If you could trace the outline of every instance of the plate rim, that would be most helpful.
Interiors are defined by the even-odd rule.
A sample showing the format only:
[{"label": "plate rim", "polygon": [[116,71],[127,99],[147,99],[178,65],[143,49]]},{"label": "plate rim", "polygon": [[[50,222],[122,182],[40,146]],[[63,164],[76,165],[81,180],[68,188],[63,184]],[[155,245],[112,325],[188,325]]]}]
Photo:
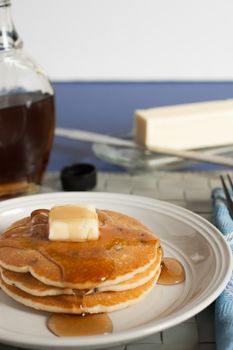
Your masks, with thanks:
[{"label": "plate rim", "polygon": [[164,317],[160,325],[153,325],[155,320],[150,321],[145,325],[141,325],[129,330],[117,332],[106,335],[74,337],[55,338],[42,338],[38,336],[29,336],[20,334],[18,341],[11,338],[16,333],[4,329],[0,329],[0,340],[6,344],[28,347],[41,348],[46,348],[52,346],[59,348],[66,346],[70,348],[101,347],[109,345],[116,345],[148,336],[155,333],[159,332],[176,325],[192,317],[209,305],[217,298],[224,289],[231,276],[233,260],[231,251],[221,232],[211,223],[199,215],[189,210],[167,202],[143,196],[139,196],[109,192],[54,192],[52,193],[38,194],[20,197],[6,200],[0,203],[0,212],[11,209],[10,207],[19,205],[23,206],[40,199],[57,198],[62,198],[81,196],[87,197],[92,196],[94,200],[99,200],[104,197],[113,202],[117,199],[128,199],[128,206],[133,199],[134,205],[137,201],[145,210],[145,200],[147,205],[165,209],[169,208],[171,212],[177,212],[181,214],[181,218],[191,216],[192,223],[199,224],[205,230],[207,235],[208,230],[213,231],[214,235],[208,236],[218,241],[224,253],[225,262],[225,272],[219,282],[217,287],[207,296],[194,307],[190,310],[182,313],[177,312],[177,317],[169,319],[169,316]]}]

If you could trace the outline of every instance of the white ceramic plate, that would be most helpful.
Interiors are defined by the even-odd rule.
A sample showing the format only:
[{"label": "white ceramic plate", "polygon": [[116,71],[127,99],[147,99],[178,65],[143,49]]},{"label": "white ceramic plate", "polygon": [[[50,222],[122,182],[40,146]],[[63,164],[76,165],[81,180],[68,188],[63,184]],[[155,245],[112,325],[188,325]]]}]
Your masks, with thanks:
[{"label": "white ceramic plate", "polygon": [[0,230],[4,229],[7,225],[20,218],[27,215],[36,208],[49,208],[56,204],[86,202],[92,203],[98,208],[115,210],[132,216],[138,219],[153,230],[161,239],[166,256],[175,257],[182,262],[185,268],[187,277],[185,283],[174,286],[155,286],[145,299],[134,306],[110,314],[114,329],[112,334],[96,336],[65,338],[59,338],[50,333],[46,327],[47,314],[43,312],[38,312],[23,306],[13,301],[0,291],[0,341],[8,344],[31,348],[50,349],[54,347],[58,349],[86,349],[106,347],[131,342],[136,339],[158,332],[182,322],[196,314],[209,305],[219,295],[226,285],[231,273],[231,253],[220,232],[213,226],[205,220],[189,211],[167,203],[147,198],[127,195],[106,193],[79,193],[60,193],[36,195],[0,202]]}]

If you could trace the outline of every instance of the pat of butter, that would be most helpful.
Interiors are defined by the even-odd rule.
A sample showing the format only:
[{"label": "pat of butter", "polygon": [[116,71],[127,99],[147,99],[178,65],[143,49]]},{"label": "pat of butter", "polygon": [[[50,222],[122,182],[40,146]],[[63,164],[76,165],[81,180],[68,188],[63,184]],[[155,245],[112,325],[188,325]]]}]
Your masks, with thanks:
[{"label": "pat of butter", "polygon": [[72,205],[56,206],[51,209],[49,215],[49,239],[56,241],[66,241],[81,242],[91,240],[97,240],[99,237],[99,227],[98,216],[95,207],[92,205],[79,204],[81,205]]}]

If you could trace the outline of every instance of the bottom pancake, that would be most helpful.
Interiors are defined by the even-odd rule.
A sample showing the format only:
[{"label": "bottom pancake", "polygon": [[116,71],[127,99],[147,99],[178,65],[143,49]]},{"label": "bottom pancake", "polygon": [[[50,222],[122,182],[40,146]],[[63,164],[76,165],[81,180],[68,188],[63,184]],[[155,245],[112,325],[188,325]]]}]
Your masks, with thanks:
[{"label": "bottom pancake", "polygon": [[137,302],[145,296],[152,288],[156,282],[160,274],[160,270],[158,270],[155,276],[146,283],[133,289],[117,292],[101,292],[83,296],[77,295],[66,295],[48,296],[40,297],[31,295],[17,288],[17,287],[6,284],[0,276],[0,284],[3,291],[14,300],[20,303],[35,309],[51,312],[76,314],[87,313],[94,313],[109,312],[125,308]]}]

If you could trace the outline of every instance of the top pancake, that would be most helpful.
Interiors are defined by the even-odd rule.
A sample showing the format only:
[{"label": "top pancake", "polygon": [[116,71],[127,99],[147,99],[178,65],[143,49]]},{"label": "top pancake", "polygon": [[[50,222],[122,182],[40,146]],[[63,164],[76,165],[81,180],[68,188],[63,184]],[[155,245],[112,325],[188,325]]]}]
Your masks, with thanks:
[{"label": "top pancake", "polygon": [[20,272],[29,272],[40,281],[46,284],[61,287],[66,287],[82,289],[93,288],[98,286],[111,285],[126,280],[139,272],[144,270],[156,260],[159,243],[159,239],[147,228],[135,219],[125,215],[111,211],[102,210],[98,210],[98,214],[100,230],[100,237],[97,241],[77,242],[49,241],[48,236],[49,229],[48,222],[48,215],[49,211],[42,209],[32,212],[31,217],[25,218],[16,222],[7,229],[0,237],[0,266],[9,270]]}]

